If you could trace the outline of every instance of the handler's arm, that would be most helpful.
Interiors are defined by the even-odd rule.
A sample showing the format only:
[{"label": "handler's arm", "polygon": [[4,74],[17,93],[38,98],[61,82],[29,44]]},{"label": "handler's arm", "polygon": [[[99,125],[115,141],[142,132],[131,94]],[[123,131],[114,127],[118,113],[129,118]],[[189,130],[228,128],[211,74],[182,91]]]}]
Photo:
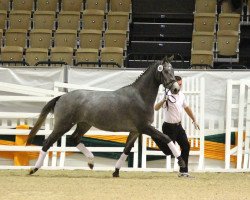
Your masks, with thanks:
[{"label": "handler's arm", "polygon": [[184,108],[184,109],[188,115],[192,120],[193,126],[194,124],[195,129],[200,129],[199,125],[197,123],[193,113],[191,109],[187,106],[187,107]]},{"label": "handler's arm", "polygon": [[166,99],[164,99],[159,102],[155,104],[154,109],[157,111],[161,108],[166,101]]},{"label": "handler's arm", "polygon": [[196,120],[194,116],[192,111],[189,106],[185,107],[184,109],[190,118],[191,118],[193,122],[196,122]]}]

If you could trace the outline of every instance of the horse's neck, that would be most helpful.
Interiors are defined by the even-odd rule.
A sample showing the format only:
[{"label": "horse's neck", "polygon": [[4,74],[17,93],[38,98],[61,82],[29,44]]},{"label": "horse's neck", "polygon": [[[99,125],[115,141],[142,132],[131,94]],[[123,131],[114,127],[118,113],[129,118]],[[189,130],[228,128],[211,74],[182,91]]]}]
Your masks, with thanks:
[{"label": "horse's neck", "polygon": [[154,105],[155,100],[158,92],[159,84],[157,82],[153,73],[154,73],[153,69],[149,69],[147,69],[152,71],[145,72],[140,78],[139,76],[139,78],[133,85],[139,92],[142,98],[146,104],[150,105]]}]

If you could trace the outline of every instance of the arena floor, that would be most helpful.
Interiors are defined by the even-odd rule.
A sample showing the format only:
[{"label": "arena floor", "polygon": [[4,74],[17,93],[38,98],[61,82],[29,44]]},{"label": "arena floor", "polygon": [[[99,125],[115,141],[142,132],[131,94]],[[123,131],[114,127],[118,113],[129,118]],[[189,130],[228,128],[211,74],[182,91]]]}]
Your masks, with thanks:
[{"label": "arena floor", "polygon": [[27,170],[0,170],[0,192],[1,200],[54,200],[58,199],[63,200],[107,200],[141,200],[152,199],[159,200],[163,199],[180,200],[207,200],[205,199],[214,200],[250,200],[250,173],[193,173],[195,179],[178,178],[176,173],[128,172],[121,172],[121,178],[112,178],[111,172],[89,171],[78,170],[70,171],[51,171],[41,170],[32,176],[27,175]]}]

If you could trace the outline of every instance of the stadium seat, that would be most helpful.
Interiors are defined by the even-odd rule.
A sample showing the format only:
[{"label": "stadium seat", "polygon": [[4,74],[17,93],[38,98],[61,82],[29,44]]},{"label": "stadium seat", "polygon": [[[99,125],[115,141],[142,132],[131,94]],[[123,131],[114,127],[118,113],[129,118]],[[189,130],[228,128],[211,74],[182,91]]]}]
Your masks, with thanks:
[{"label": "stadium seat", "polygon": [[219,15],[218,22],[218,29],[221,30],[230,30],[239,31],[240,25],[240,14],[226,13],[222,13]]},{"label": "stadium seat", "polygon": [[48,61],[48,49],[42,48],[30,48],[26,49],[25,61],[31,66],[35,66],[38,62],[44,61]]},{"label": "stadium seat", "polygon": [[213,32],[193,32],[192,41],[192,50],[202,50],[213,51],[214,47],[214,42],[215,36]]},{"label": "stadium seat", "polygon": [[115,12],[127,12],[131,13],[131,0],[110,0],[110,11]]},{"label": "stadium seat", "polygon": [[37,0],[36,3],[36,10],[41,11],[58,11],[58,0]]},{"label": "stadium seat", "polygon": [[80,28],[80,12],[70,11],[61,11],[58,16],[58,29],[64,29],[79,30]]},{"label": "stadium seat", "polygon": [[237,56],[239,49],[238,50],[239,40],[239,35],[238,31],[226,30],[219,30],[221,31],[217,31],[217,53],[218,55],[227,56]]},{"label": "stadium seat", "polygon": [[35,11],[33,17],[33,28],[36,29],[49,29],[54,30],[55,28],[55,14],[57,14],[53,11]]},{"label": "stadium seat", "polygon": [[53,47],[52,49],[51,47],[50,57],[50,61],[55,62],[64,62],[69,65],[73,65],[73,48],[67,47]]},{"label": "stadium seat", "polygon": [[217,13],[217,0],[196,0],[195,5],[195,12],[198,13]]},{"label": "stadium seat", "polygon": [[27,47],[27,30],[23,29],[8,29],[5,34],[5,46],[15,46],[24,47],[22,48]]},{"label": "stadium seat", "polygon": [[232,13],[233,9],[231,2],[231,0],[230,1],[228,0],[223,0],[221,4],[221,13]]},{"label": "stadium seat", "polygon": [[7,22],[6,24],[7,20],[7,11],[5,10],[0,10],[0,29],[6,29],[7,27]]},{"label": "stadium seat", "polygon": [[194,31],[200,32],[201,31],[210,32],[214,32],[215,30],[216,21],[216,17],[215,14],[207,13],[195,13],[194,16]]},{"label": "stadium seat", "polygon": [[247,18],[246,19],[248,24],[249,24],[250,18],[250,1],[247,1],[246,4],[246,16]]},{"label": "stadium seat", "polygon": [[2,44],[3,31],[4,30],[0,29],[0,46],[2,46],[3,42]]},{"label": "stadium seat", "polygon": [[77,32],[78,31],[74,30],[59,29],[55,32],[54,37],[54,46],[57,47],[70,47],[75,49],[77,44],[76,43],[77,36]]},{"label": "stadium seat", "polygon": [[104,34],[104,47],[119,47],[123,49],[126,49],[126,44],[127,40],[126,31],[120,30],[106,30],[106,32]]},{"label": "stadium seat", "polygon": [[13,0],[12,3],[12,10],[20,10],[33,11],[34,9],[34,0]]},{"label": "stadium seat", "polygon": [[10,11],[9,18],[9,28],[14,29],[26,29],[26,30],[30,29],[31,19],[31,11],[25,11],[17,10],[15,11]]},{"label": "stadium seat", "polygon": [[83,29],[90,29],[103,30],[104,28],[104,11],[102,10],[98,10],[88,9],[83,11],[82,21],[83,23]]},{"label": "stadium seat", "polygon": [[92,63],[89,64],[87,63],[83,65],[89,67],[94,67],[98,66],[99,58],[98,51],[99,53],[98,49],[90,48],[79,48],[78,50],[77,48],[76,54],[76,58],[75,62],[77,66],[79,64],[77,63],[84,62],[95,62],[98,64],[94,64]]},{"label": "stadium seat", "polygon": [[85,7],[85,9],[101,10],[104,10],[102,11],[107,12],[107,0],[86,0]]},{"label": "stadium seat", "polygon": [[128,31],[129,29],[129,13],[127,12],[112,12],[110,11],[107,16],[107,29],[112,30],[123,30]]},{"label": "stadium seat", "polygon": [[208,69],[213,67],[214,56],[212,51],[200,50],[193,50],[191,53],[191,68],[196,69]]},{"label": "stadium seat", "polygon": [[83,10],[83,0],[62,0],[61,3],[61,10],[64,11],[74,11],[79,12]]},{"label": "stadium seat", "polygon": [[30,31],[29,42],[29,47],[36,48],[45,48],[47,49],[51,47],[52,30],[46,29],[34,29]]},{"label": "stadium seat", "polygon": [[102,32],[100,30],[84,29],[80,31],[79,36],[79,44],[80,48],[89,48],[100,49],[101,45],[102,37]]},{"label": "stadium seat", "polygon": [[[117,63],[118,64],[122,67],[124,66],[123,61],[124,63],[123,53],[123,49],[118,47],[105,47],[101,49],[101,55],[100,53],[101,57],[100,55],[101,59],[101,62]],[[101,63],[101,64],[102,68],[103,66],[112,67],[117,67],[117,65],[108,65]]]},{"label": "stadium seat", "polygon": [[23,61],[23,49],[22,47],[12,46],[6,46],[1,48],[1,61]]},{"label": "stadium seat", "polygon": [[11,0],[1,0],[0,3],[0,10],[3,11],[9,11],[11,7],[10,8],[11,2]]}]

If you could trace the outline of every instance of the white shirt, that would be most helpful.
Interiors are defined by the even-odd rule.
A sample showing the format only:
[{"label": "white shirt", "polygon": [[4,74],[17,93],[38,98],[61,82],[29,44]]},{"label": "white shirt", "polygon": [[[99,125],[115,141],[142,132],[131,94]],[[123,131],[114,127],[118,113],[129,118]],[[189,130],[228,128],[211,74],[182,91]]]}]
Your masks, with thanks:
[{"label": "white shirt", "polygon": [[[177,123],[181,122],[182,118],[183,108],[185,108],[188,106],[186,100],[185,96],[181,91],[177,94],[171,94],[170,90],[168,93],[169,98],[168,103],[168,106],[166,106],[166,101],[163,105],[163,118],[165,122],[170,123]],[[160,99],[161,101],[164,96],[164,93]],[[175,103],[171,103],[169,100],[171,100]],[[171,98],[172,95],[174,98]],[[175,97],[176,101],[174,100]]]}]

